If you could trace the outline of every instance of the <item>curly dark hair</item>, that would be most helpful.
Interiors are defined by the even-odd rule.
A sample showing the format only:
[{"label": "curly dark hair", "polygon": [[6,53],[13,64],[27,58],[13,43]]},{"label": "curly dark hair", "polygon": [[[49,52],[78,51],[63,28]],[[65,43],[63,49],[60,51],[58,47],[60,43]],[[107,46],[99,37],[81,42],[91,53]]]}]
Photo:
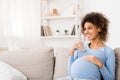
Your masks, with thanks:
[{"label": "curly dark hair", "polygon": [[86,22],[89,22],[93,24],[98,28],[102,30],[99,32],[100,38],[102,41],[107,41],[108,33],[108,25],[109,21],[108,20],[103,14],[96,12],[90,12],[92,13],[87,13],[83,18],[81,22],[81,25],[82,29],[81,30],[83,34],[84,32],[84,26]]}]

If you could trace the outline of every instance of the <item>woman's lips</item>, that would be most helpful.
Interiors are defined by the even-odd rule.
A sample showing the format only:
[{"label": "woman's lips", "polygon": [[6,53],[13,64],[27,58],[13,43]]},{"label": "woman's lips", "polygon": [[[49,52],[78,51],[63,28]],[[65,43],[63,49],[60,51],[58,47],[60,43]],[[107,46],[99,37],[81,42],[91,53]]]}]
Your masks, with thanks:
[{"label": "woman's lips", "polygon": [[86,35],[86,38],[90,38],[90,35]]}]

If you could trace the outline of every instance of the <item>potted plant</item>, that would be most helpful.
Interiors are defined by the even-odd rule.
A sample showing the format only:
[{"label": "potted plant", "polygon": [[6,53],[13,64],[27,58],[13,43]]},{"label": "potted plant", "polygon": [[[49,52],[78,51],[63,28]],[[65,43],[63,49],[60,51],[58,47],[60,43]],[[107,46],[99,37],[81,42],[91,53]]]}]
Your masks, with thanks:
[{"label": "potted plant", "polygon": [[60,32],[60,30],[56,30],[56,32]]},{"label": "potted plant", "polygon": [[60,35],[60,30],[56,30],[56,34],[59,35]]},{"label": "potted plant", "polygon": [[68,30],[65,29],[64,31],[66,36],[67,34],[68,36]]}]

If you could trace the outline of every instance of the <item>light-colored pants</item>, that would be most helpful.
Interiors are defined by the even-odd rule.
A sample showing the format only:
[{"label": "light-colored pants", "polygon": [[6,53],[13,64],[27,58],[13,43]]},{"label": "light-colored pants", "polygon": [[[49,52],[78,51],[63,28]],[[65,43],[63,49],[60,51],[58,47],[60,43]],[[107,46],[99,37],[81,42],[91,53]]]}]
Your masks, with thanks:
[{"label": "light-colored pants", "polygon": [[68,76],[66,77],[64,77],[56,80],[92,80],[90,79],[84,79],[76,78],[72,78]]}]

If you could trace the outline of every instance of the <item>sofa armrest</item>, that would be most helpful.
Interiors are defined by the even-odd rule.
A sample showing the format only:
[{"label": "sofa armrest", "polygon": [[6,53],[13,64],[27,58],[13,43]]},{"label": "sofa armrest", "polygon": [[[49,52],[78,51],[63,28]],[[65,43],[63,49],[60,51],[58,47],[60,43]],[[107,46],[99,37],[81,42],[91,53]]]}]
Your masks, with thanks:
[{"label": "sofa armrest", "polygon": [[115,53],[115,61],[116,65],[115,76],[116,79],[114,80],[120,80],[120,48],[116,48],[114,49]]}]

